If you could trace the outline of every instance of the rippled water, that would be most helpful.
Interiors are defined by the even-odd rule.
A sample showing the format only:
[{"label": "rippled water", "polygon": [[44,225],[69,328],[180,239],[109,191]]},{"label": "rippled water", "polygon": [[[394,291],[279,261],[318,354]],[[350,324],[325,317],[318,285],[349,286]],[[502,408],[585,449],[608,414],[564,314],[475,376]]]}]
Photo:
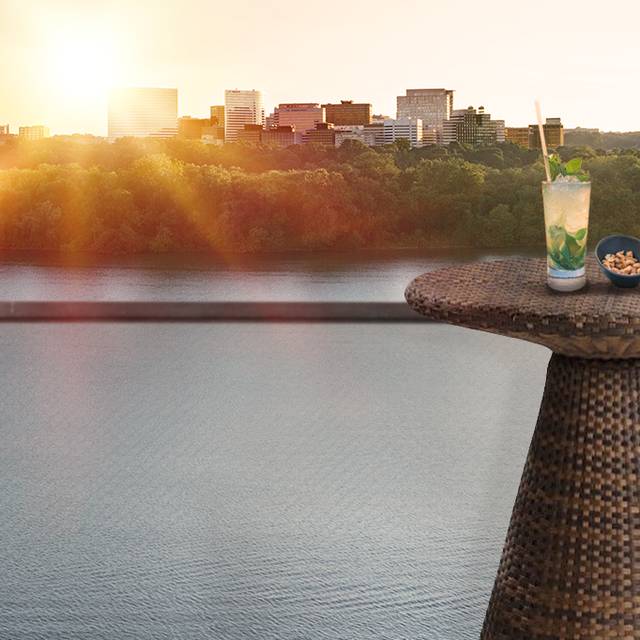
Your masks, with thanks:
[{"label": "rippled water", "polygon": [[359,301],[363,300],[402,301],[405,285],[419,273],[455,262],[494,258],[500,255],[468,250],[453,251],[382,251],[359,254],[337,253],[302,254],[276,254],[260,256],[229,255],[211,259],[177,256],[165,258],[115,258],[96,267],[94,259],[86,265],[81,255],[65,261],[41,254],[15,254],[11,256],[0,256],[0,299],[27,300],[63,299],[68,300],[254,300],[264,301],[307,300]]},{"label": "rippled water", "polygon": [[[478,637],[542,390],[548,354],[543,348],[509,339],[436,325],[252,324],[183,325],[0,324],[0,639],[188,639],[256,640],[393,639],[464,640]],[[30,293],[44,291],[42,282],[39,275]],[[21,291],[5,281],[3,293]],[[112,290],[91,286],[97,296]]]}]

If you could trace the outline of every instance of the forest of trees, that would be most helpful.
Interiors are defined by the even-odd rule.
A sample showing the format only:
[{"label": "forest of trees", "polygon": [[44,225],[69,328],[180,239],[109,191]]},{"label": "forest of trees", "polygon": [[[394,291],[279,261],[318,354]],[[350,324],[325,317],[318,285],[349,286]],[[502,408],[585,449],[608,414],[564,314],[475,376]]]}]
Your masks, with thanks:
[{"label": "forest of trees", "polygon": [[[229,145],[218,147],[182,140],[126,140],[88,144],[53,138],[37,142],[12,140],[0,146],[0,249],[17,249],[119,253],[206,251],[210,252],[425,247],[543,247],[544,237],[540,184],[544,172],[538,154],[508,143],[492,147],[468,148],[458,146],[411,149],[404,142],[373,149],[351,141],[338,149],[308,145],[282,149]],[[620,231],[640,236],[640,150],[598,151],[588,147],[560,148],[563,159],[580,154],[593,179],[590,237],[593,242],[608,232]]]},{"label": "forest of trees", "polygon": [[602,132],[598,130],[577,128],[565,131],[565,143],[568,145],[581,146],[585,145],[600,149],[609,150],[635,148],[640,148],[640,132],[636,131],[626,132]]}]

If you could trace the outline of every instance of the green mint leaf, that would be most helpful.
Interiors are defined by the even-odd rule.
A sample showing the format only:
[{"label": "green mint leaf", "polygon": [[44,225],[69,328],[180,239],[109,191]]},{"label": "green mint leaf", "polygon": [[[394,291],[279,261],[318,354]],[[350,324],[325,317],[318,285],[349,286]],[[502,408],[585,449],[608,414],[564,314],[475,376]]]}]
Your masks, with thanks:
[{"label": "green mint leaf", "polygon": [[562,164],[559,157],[555,154],[553,154],[548,157],[551,176],[552,182],[557,176],[562,174]]},{"label": "green mint leaf", "polygon": [[565,166],[567,175],[576,175],[581,172],[582,164],[582,158],[577,157],[568,161]]},{"label": "green mint leaf", "polygon": [[567,163],[563,163],[557,154],[551,154],[548,159],[551,177],[551,181],[553,181],[559,176],[574,176],[583,182],[588,182],[590,179],[587,173],[582,168],[582,158],[578,157],[571,159]]}]

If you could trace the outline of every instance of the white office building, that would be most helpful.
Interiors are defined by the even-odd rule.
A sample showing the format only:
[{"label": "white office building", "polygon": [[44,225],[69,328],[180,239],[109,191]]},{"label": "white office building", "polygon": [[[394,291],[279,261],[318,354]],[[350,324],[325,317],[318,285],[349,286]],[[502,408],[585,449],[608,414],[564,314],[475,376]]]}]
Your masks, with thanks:
[{"label": "white office building", "polygon": [[244,126],[248,124],[253,125],[264,125],[265,118],[262,95],[260,91],[252,90],[225,90],[225,142],[234,142],[238,140],[239,136],[239,132],[244,130]]},{"label": "white office building", "polygon": [[[346,125],[334,127],[335,133],[335,142],[337,148],[346,140],[358,140],[367,146],[381,146],[386,144],[384,122],[377,122],[366,125],[354,125],[350,126]],[[387,118],[385,120],[391,122],[396,122],[391,119]],[[392,133],[391,138],[395,138]],[[389,136],[389,129],[387,133]]]},{"label": "white office building", "polygon": [[431,89],[406,89],[406,96],[397,96],[397,119],[409,118],[422,120],[423,126],[427,129],[435,129],[438,143],[442,143],[443,133],[443,122],[450,118],[453,108],[453,91],[442,88],[435,88]]},{"label": "white office building", "polygon": [[364,127],[363,125],[343,125],[334,127],[335,135],[335,146],[340,147],[345,140],[356,140],[365,144]]},{"label": "white office building", "polygon": [[177,135],[178,90],[170,88],[122,88],[112,90],[109,95],[108,118],[108,136],[110,140],[126,137],[173,137]]},{"label": "white office building", "polygon": [[423,136],[423,124],[421,119],[404,118],[384,120],[383,127],[384,144],[391,144],[400,139],[408,139],[412,147],[418,147],[422,146]]},{"label": "white office building", "polygon": [[[385,144],[384,133],[384,121],[374,122],[368,125],[364,125],[363,130],[363,142],[368,146],[381,146]],[[385,118],[385,120],[389,120],[389,118]]]}]

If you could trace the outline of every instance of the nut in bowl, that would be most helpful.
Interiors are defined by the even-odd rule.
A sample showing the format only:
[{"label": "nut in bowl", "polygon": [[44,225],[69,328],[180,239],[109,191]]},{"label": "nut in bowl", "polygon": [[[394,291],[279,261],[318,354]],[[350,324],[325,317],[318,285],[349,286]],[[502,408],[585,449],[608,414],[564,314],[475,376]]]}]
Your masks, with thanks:
[{"label": "nut in bowl", "polygon": [[612,271],[618,274],[627,275],[635,275],[640,273],[640,260],[636,258],[631,250],[627,250],[626,252],[620,251],[615,254],[607,254],[602,261],[603,266]]},{"label": "nut in bowl", "polygon": [[600,268],[610,281],[616,286],[624,288],[636,287],[640,282],[640,240],[632,236],[620,235],[606,236],[598,242],[595,252]]}]

